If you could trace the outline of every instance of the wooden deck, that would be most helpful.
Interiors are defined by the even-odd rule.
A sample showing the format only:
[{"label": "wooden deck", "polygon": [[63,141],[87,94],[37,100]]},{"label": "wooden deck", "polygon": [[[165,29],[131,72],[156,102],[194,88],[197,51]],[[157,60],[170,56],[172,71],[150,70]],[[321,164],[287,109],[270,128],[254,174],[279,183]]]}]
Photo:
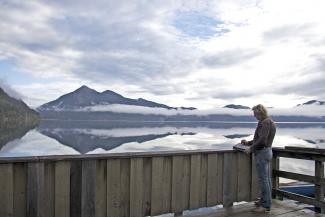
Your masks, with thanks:
[{"label": "wooden deck", "polygon": [[304,217],[310,217],[314,216],[321,217],[325,216],[324,214],[315,213],[314,211],[304,208],[308,205],[298,205],[291,201],[287,202],[288,201],[273,200],[273,207],[269,213],[255,213],[251,210],[255,208],[253,202],[237,205],[230,208],[226,208],[218,209],[214,212],[208,214],[200,215],[191,215],[191,217],[247,217],[262,217],[266,216],[283,217],[297,217],[295,216]]}]

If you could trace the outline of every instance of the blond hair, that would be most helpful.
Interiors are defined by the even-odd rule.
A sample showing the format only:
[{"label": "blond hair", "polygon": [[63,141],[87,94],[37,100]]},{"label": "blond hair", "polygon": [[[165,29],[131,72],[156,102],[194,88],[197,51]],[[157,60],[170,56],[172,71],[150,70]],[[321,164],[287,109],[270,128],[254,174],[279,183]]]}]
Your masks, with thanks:
[{"label": "blond hair", "polygon": [[262,119],[264,119],[268,117],[268,113],[266,107],[261,104],[259,104],[255,106],[251,109],[255,112],[257,112],[261,115]]}]

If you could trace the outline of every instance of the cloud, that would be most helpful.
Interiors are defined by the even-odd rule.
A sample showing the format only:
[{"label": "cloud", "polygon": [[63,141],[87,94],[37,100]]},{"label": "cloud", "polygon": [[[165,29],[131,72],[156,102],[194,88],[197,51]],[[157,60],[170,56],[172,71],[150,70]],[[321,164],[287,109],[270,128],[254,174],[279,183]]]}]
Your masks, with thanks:
[{"label": "cloud", "polygon": [[269,30],[263,33],[263,37],[266,43],[269,43],[273,41],[283,40],[286,41],[291,40],[294,38],[307,38],[311,36],[310,33],[310,29],[311,31],[314,25],[315,24],[309,23],[311,24],[305,23],[307,24],[297,24],[281,26],[276,27]]},{"label": "cloud", "polygon": [[8,95],[17,99],[21,99],[24,97],[14,89],[4,80],[3,81],[0,77],[0,88],[2,88]]},{"label": "cloud", "polygon": [[243,50],[237,49],[239,50],[230,50],[222,51],[216,54],[208,56],[202,57],[201,62],[206,66],[216,68],[222,68],[230,66],[236,65],[260,55],[261,55],[261,51],[255,50]]},{"label": "cloud", "polygon": [[313,117],[318,116],[325,116],[325,110],[324,106],[310,105],[308,106],[302,106],[284,109],[278,108],[273,109],[269,109],[269,113],[272,115],[288,115],[305,116],[309,116]]},{"label": "cloud", "polygon": [[[237,116],[252,116],[252,111],[249,109],[239,109],[219,108],[200,110],[184,110],[180,109],[174,110],[170,110],[162,108],[155,108],[139,106],[128,105],[116,104],[112,104],[108,105],[101,105],[89,106],[84,108],[78,109],[73,109],[72,111],[83,112],[104,112],[127,113],[133,114],[162,115],[168,116],[179,115],[191,115],[202,116],[215,114],[218,115],[224,115],[222,114]],[[325,111],[324,106],[318,106],[310,105],[308,106],[304,106],[288,108],[269,108],[269,114],[271,115],[308,116],[314,117],[317,116],[325,116]],[[63,111],[66,109],[57,109],[57,111]],[[69,108],[68,111],[71,111]]]},{"label": "cloud", "polygon": [[[323,7],[324,3],[320,1],[309,2],[305,0],[299,1],[259,1],[247,0],[243,1],[221,0],[203,1],[191,0],[142,2],[138,1],[110,1],[96,0],[91,3],[83,0],[76,5],[74,1],[3,1],[0,13],[0,59],[14,63],[17,69],[38,79],[53,79],[51,86],[57,85],[62,89],[54,88],[49,89],[39,81],[38,90],[34,81],[19,86],[19,91],[27,93],[25,99],[29,104],[38,105],[54,99],[52,97],[79,84],[93,84],[93,86],[129,94],[128,98],[147,97],[163,103],[208,108],[215,107],[230,100],[235,104],[245,100],[247,104],[255,104],[262,96],[267,97],[266,101],[271,101],[277,97],[276,104],[291,106],[295,104],[297,96],[304,100],[312,96],[316,98],[324,98],[324,91],[317,82],[307,95],[298,85],[310,82],[316,77],[324,76],[324,68],[323,53],[325,32]],[[197,98],[195,105],[189,98]],[[305,83],[302,78],[308,78]],[[40,92],[45,96],[38,96]]]},{"label": "cloud", "polygon": [[285,87],[279,89],[278,93],[289,94],[295,94],[304,96],[313,97],[316,99],[320,100],[325,98],[325,95],[322,93],[325,93],[325,85],[324,87],[325,82],[325,78],[323,76],[318,78],[295,84]]}]

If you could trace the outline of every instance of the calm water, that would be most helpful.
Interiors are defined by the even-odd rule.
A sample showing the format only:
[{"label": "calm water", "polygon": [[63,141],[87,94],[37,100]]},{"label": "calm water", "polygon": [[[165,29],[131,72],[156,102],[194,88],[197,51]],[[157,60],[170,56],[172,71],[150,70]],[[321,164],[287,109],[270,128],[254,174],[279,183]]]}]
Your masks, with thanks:
[{"label": "calm water", "polygon": [[[76,121],[72,122],[62,121],[44,121],[35,129],[21,129],[6,131],[2,130],[0,140],[0,157],[19,156],[29,156],[52,155],[105,153],[130,152],[180,150],[213,149],[219,149],[221,150],[230,149],[242,139],[251,140],[257,123],[213,123],[209,122],[193,123],[185,122],[163,123],[145,122],[147,123],[124,122],[80,122]],[[325,124],[305,123],[278,123],[277,133],[274,142],[275,147],[293,146],[316,147],[325,148]],[[281,169],[298,172],[305,174],[313,174],[314,163],[309,161],[281,159]]]}]

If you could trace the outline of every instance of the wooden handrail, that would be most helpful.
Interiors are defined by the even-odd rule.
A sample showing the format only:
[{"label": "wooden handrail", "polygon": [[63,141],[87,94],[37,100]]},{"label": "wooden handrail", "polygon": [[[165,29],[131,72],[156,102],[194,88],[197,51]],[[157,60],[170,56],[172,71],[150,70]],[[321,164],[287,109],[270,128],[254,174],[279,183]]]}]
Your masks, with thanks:
[{"label": "wooden handrail", "polygon": [[[277,196],[284,197],[315,206],[315,211],[318,212],[324,213],[325,208],[324,195],[324,182],[325,184],[324,172],[325,150],[323,149],[310,148],[300,147],[286,147],[284,148],[273,148],[272,173],[272,181],[273,195],[274,199]],[[281,157],[298,159],[311,160],[315,160],[315,175],[313,176],[306,175],[285,171],[279,170],[279,165],[280,163],[279,158]],[[287,178],[311,183],[315,184],[315,198],[312,198],[284,191],[279,189],[279,177]]]},{"label": "wooden handrail", "polygon": [[227,150],[205,149],[200,149],[198,150],[192,150],[170,151],[166,151],[144,152],[128,152],[118,153],[96,154],[85,154],[79,155],[81,154],[71,155],[58,155],[38,156],[16,157],[0,157],[0,163],[4,163],[27,162],[34,162],[53,161],[88,160],[112,159],[125,158],[134,158],[138,157],[142,158],[151,157],[158,157],[179,156],[183,156],[195,154],[206,154],[221,153],[219,154],[226,153],[233,153],[237,151],[233,150]]}]

